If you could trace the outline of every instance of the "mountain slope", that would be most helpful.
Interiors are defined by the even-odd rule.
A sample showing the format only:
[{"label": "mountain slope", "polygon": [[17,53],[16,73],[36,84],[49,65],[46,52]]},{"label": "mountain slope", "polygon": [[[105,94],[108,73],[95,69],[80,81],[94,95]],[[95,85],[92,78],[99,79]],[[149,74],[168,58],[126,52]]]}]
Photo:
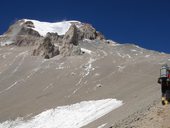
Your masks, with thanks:
[{"label": "mountain slope", "polygon": [[[18,117],[27,117],[28,119],[37,115],[46,110],[62,106],[70,105],[84,101],[98,100],[111,98],[123,101],[123,105],[97,120],[84,127],[93,128],[106,124],[103,127],[109,127],[118,121],[126,118],[139,110],[144,108],[151,104],[160,97],[160,87],[156,84],[159,73],[159,68],[164,62],[169,63],[170,55],[144,49],[132,44],[120,44],[109,41],[110,43],[105,39],[93,38],[93,30],[91,30],[82,38],[78,40],[78,46],[84,54],[78,55],[73,55],[64,57],[60,54],[49,59],[45,59],[39,56],[32,56],[33,51],[37,45],[28,45],[20,47],[17,44],[4,47],[0,47],[0,104],[0,123],[10,119],[14,120]],[[41,36],[37,38],[45,38]],[[87,30],[82,29],[83,32]]]}]

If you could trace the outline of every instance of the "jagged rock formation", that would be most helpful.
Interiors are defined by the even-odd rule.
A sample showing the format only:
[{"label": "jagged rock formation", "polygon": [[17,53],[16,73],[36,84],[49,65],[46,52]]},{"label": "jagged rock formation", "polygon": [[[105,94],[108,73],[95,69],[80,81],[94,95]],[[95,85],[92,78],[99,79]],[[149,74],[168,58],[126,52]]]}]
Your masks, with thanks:
[{"label": "jagged rock formation", "polygon": [[77,28],[73,23],[69,29],[64,36],[65,37],[60,36],[56,33],[47,33],[47,35],[43,41],[44,42],[40,43],[38,47],[33,51],[33,55],[37,56],[39,55],[43,56],[47,59],[48,59],[60,54],[64,56],[76,55],[80,55],[81,54],[81,50],[78,46],[79,42],[78,41],[78,37]]},{"label": "jagged rock formation", "polygon": [[72,53],[74,45],[77,46],[78,44],[78,37],[77,28],[74,24],[72,25],[71,25],[70,29],[67,31],[63,38],[63,43],[61,48],[60,51],[63,56],[70,56]]},{"label": "jagged rock formation", "polygon": [[83,33],[81,34],[80,35],[80,39],[88,39],[93,40],[97,39],[101,40],[105,39],[103,35],[99,32],[94,29],[96,28],[94,28],[89,24],[85,24],[83,25],[78,29],[80,29],[80,33]]},{"label": "jagged rock formation", "polygon": [[[33,30],[34,26],[32,22],[30,21],[25,22],[24,20],[20,20],[16,22],[16,23],[9,27],[8,31],[5,33],[4,34],[2,38],[0,38],[0,42],[10,42],[8,41],[12,42],[9,44],[13,44],[19,46],[25,46],[36,45],[36,43],[37,43],[41,40],[41,36],[40,35],[37,31]],[[1,45],[3,45],[2,43]],[[5,43],[4,44],[5,46]]]},{"label": "jagged rock formation", "polygon": [[46,59],[52,58],[53,57],[57,55],[59,55],[60,51],[59,53],[59,47],[56,47],[52,42],[50,36],[48,36],[43,40],[43,44],[42,42],[38,47],[38,48],[33,51],[33,55],[36,56],[40,55],[44,57]]}]

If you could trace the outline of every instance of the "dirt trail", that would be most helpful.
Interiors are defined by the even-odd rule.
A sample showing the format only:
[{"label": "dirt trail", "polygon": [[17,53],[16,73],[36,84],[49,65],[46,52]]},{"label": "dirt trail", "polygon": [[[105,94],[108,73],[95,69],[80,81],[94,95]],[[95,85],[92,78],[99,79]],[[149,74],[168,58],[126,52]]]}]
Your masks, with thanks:
[{"label": "dirt trail", "polygon": [[170,128],[170,105],[164,106],[163,106],[159,103],[160,104],[155,104],[151,106],[150,106],[145,110],[141,110],[140,112],[136,113],[133,115],[129,117],[123,121],[118,123],[111,127],[114,128]]}]

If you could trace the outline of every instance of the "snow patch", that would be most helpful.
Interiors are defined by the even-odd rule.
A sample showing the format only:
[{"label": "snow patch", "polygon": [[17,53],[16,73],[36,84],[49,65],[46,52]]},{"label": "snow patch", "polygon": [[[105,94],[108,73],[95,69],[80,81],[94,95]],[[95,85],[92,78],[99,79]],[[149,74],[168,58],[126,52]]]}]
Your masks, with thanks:
[{"label": "snow patch", "polygon": [[91,40],[89,39],[83,39],[83,41],[91,42]]},{"label": "snow patch", "polygon": [[88,124],[107,114],[113,110],[119,107],[123,104],[122,101],[121,101],[114,99],[103,99],[105,100],[89,101],[85,101],[71,105],[65,106],[61,106],[54,109],[51,109],[43,112],[38,115],[27,121],[24,121],[24,118],[19,118],[14,121],[9,120],[2,123],[0,123],[0,128],[79,128]]},{"label": "snow patch", "polygon": [[13,44],[13,41],[9,40],[9,41],[0,42],[0,46],[3,46],[1,47]]},{"label": "snow patch", "polygon": [[86,53],[91,54],[92,52],[93,51],[83,48],[81,48],[81,52],[82,51]]},{"label": "snow patch", "polygon": [[141,46],[135,45],[133,45],[137,48],[142,49],[144,48],[139,47]]},{"label": "snow patch", "polygon": [[159,54],[165,55],[167,53],[162,52]]},{"label": "snow patch", "polygon": [[137,52],[137,50],[133,49],[130,50],[133,52]]},{"label": "snow patch", "polygon": [[102,128],[108,124],[106,123],[104,124],[103,124],[97,127],[98,128]]},{"label": "snow patch", "polygon": [[124,54],[120,55],[122,54],[118,52],[116,52],[119,57],[124,58],[126,57],[130,59],[133,58],[128,54]]},{"label": "snow patch", "polygon": [[125,55],[129,58],[132,58],[129,54]]},{"label": "snow patch", "polygon": [[91,73],[90,72],[94,70],[93,66],[92,68],[92,63],[96,60],[92,58],[90,58],[90,59],[86,65],[85,66],[85,70],[86,72],[84,76],[83,77],[87,76]]},{"label": "snow patch", "polygon": [[107,42],[111,43],[112,46],[116,46],[121,45],[116,42],[111,40],[107,40]]},{"label": "snow patch", "polygon": [[47,36],[45,35],[49,32],[54,33],[58,33],[58,35],[65,35],[65,34],[69,29],[71,25],[71,23],[77,23],[81,24],[80,23],[79,21],[66,21],[53,23],[45,22],[41,22],[37,20],[33,20],[25,19],[25,22],[29,21],[33,22],[35,28],[31,28],[33,29],[38,32],[40,32],[38,33],[42,36]]},{"label": "snow patch", "polygon": [[60,70],[64,69],[64,65],[63,67],[64,63],[60,63],[58,67],[55,69]]},{"label": "snow patch", "polygon": [[146,58],[148,58],[152,55],[145,55]]}]

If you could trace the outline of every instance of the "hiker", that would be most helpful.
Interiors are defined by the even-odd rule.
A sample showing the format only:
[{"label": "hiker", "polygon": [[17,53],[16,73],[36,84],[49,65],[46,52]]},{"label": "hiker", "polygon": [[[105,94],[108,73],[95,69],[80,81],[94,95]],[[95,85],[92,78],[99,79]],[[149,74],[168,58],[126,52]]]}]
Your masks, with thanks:
[{"label": "hiker", "polygon": [[167,91],[169,91],[170,93],[170,66],[169,68],[167,64],[166,64],[162,66],[160,70],[160,77],[158,79],[158,83],[161,84],[162,99],[162,103],[163,105],[168,104],[167,95]]}]

